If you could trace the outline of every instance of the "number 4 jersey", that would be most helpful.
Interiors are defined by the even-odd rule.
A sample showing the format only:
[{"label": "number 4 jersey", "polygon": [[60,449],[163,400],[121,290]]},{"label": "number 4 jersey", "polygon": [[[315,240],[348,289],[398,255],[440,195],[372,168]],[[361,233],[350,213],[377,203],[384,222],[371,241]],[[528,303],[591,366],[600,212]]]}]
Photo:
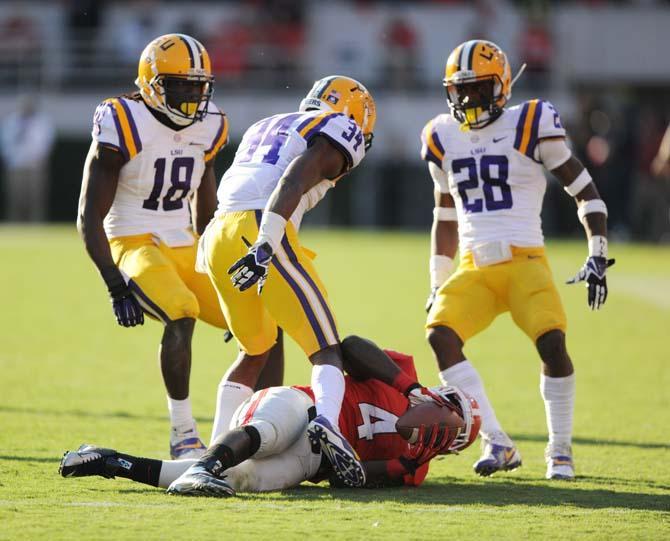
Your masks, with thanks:
[{"label": "number 4 jersey", "polygon": [[433,175],[436,185],[442,193],[451,193],[456,205],[461,250],[467,250],[476,245],[494,241],[503,241],[516,246],[525,247],[543,246],[543,238],[540,214],[546,186],[539,146],[541,139],[565,138],[565,131],[553,106],[548,101],[532,100],[505,110],[500,117],[482,129],[464,131],[456,120],[449,114],[441,114],[429,122],[423,130],[421,155],[423,159],[437,166],[443,173],[436,171]]},{"label": "number 4 jersey", "polygon": [[[258,121],[246,131],[236,153],[233,164],[224,175],[218,190],[219,205],[217,215],[233,211],[263,209],[285,171],[294,159],[304,153],[313,137],[320,136],[327,138],[333,146],[341,152],[346,159],[344,173],[356,167],[366,154],[362,132],[355,122],[341,113],[317,110],[275,115]],[[304,195],[292,218],[294,225],[298,227],[304,213],[315,206],[336,181],[325,179]]]},{"label": "number 4 jersey", "polygon": [[[180,238],[179,232],[191,229],[189,202],[192,195],[199,187],[206,163],[213,158],[228,141],[228,121],[213,103],[209,103],[209,114],[202,120],[180,130],[173,130],[155,118],[141,99],[121,97],[106,100],[98,106],[94,118],[92,136],[94,141],[104,146],[113,148],[122,154],[125,163],[121,169],[114,201],[104,221],[105,232],[108,238],[150,233],[168,238]],[[183,236],[185,244],[192,243],[192,235]]]}]

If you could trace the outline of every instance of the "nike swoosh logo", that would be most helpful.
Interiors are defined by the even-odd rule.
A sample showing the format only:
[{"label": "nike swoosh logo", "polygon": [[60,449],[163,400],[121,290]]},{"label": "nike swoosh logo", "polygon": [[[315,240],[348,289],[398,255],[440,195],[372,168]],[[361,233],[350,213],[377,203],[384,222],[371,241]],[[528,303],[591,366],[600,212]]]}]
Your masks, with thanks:
[{"label": "nike swoosh logo", "polygon": [[509,136],[502,136],[504,137],[496,138],[494,136],[493,141],[493,143],[496,143],[501,141],[507,138]]}]

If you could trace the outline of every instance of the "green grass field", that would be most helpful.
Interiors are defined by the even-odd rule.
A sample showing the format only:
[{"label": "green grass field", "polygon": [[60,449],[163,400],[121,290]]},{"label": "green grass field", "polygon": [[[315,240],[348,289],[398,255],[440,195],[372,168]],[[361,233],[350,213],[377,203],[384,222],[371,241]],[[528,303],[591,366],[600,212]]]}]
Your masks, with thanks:
[{"label": "green grass field", "polygon": [[[0,228],[2,303],[0,318],[0,539],[201,539],[218,537],[250,539],[343,538],[366,539],[670,539],[670,355],[667,347],[670,330],[670,249],[647,246],[612,245],[609,252],[619,260],[610,275],[610,298],[602,313],[589,312],[584,287],[559,285],[569,316],[568,346],[576,365],[578,388],[574,449],[579,478],[574,484],[544,481],[545,419],[539,392],[539,362],[532,346],[506,315],[467,346],[466,353],[480,370],[500,420],[519,445],[525,462],[520,470],[483,481],[470,470],[479,448],[434,463],[426,483],[418,489],[330,491],[325,485],[305,486],[281,493],[242,496],[228,500],[173,498],[159,490],[125,481],[93,478],[62,480],[56,473],[61,454],[85,441],[157,458],[167,458],[168,430],[165,396],[156,360],[156,349],[161,329],[154,321],[130,331],[115,325],[104,287],[86,256],[73,228]],[[329,291],[342,334],[356,332],[386,346],[414,354],[423,382],[434,384],[438,377],[422,330],[427,287],[428,235],[307,231],[302,241],[319,252],[316,263]],[[220,332],[201,324],[195,330],[192,399],[202,433],[209,434],[217,382],[235,355],[235,346],[223,343]],[[585,243],[550,243],[550,258],[559,284],[577,270],[585,255]],[[293,344],[288,345],[286,383],[308,383],[309,365]]]}]

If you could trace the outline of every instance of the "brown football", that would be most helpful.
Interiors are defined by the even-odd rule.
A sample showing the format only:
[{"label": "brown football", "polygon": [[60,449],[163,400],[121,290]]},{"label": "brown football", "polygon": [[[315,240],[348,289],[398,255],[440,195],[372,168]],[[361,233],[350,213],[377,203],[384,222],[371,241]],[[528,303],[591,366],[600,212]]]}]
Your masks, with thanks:
[{"label": "brown football", "polygon": [[[463,418],[456,412],[447,407],[443,407],[433,402],[427,402],[409,408],[396,422],[396,429],[399,434],[411,444],[417,443],[420,426],[423,424],[427,427],[431,425],[437,424],[441,427],[438,435],[438,439],[442,437],[442,429],[448,429],[453,432],[454,438],[465,425]],[[427,437],[431,436],[429,432],[425,436]]]}]

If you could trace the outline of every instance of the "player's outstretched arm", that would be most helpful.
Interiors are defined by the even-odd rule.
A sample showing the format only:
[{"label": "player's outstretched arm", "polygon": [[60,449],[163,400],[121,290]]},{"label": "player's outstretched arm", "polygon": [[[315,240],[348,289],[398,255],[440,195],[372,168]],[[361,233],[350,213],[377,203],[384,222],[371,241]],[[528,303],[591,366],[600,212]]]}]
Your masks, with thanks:
[{"label": "player's outstretched arm", "polygon": [[205,229],[213,217],[216,210],[217,203],[215,166],[215,158],[206,163],[205,170],[203,174],[199,188],[195,193],[192,205],[192,218],[195,231],[201,236]]},{"label": "player's outstretched arm", "polygon": [[425,306],[427,312],[431,310],[437,291],[453,272],[454,260],[458,246],[458,225],[454,199],[448,192],[448,182],[446,173],[433,163],[429,161],[429,169],[435,185],[434,196],[435,205],[433,212],[433,222],[431,232],[431,254],[429,263],[430,281],[431,290]]},{"label": "player's outstretched arm", "polygon": [[567,193],[573,197],[576,203],[578,216],[584,227],[588,243],[588,257],[584,265],[568,283],[586,282],[588,290],[588,303],[592,310],[598,309],[605,303],[608,292],[606,277],[607,268],[614,263],[614,259],[608,259],[607,220],[607,208],[587,170],[577,158],[571,155],[563,139],[545,141],[540,143],[540,154],[544,163],[559,180]]},{"label": "player's outstretched arm", "polygon": [[325,136],[317,136],[312,139],[311,144],[304,153],[299,156],[289,165],[272,194],[264,210],[259,229],[259,235],[256,241],[249,249],[249,253],[231,266],[228,273],[233,275],[231,279],[234,285],[243,291],[258,283],[258,292],[261,292],[272,257],[277,252],[288,221],[300,202],[302,195],[324,179],[332,179],[342,175],[346,167],[345,155],[339,150]]},{"label": "player's outstretched arm", "polygon": [[370,340],[352,335],[344,338],[341,343],[341,347],[343,358],[343,369],[356,380],[377,379],[394,388],[406,396],[412,405],[424,402],[434,402],[444,406],[451,407],[445,400],[433,393],[400,369],[394,360]]},{"label": "player's outstretched arm", "polygon": [[122,155],[118,152],[103,146],[94,141],[91,145],[85,163],[78,209],[77,228],[84,242],[87,252],[95,264],[107,286],[112,302],[115,315],[119,324],[126,327],[140,325],[144,322],[143,312],[139,304],[130,291],[119,269],[114,263],[108,241],[103,228],[103,221],[112,205],[118,184],[119,173],[124,163]]}]

